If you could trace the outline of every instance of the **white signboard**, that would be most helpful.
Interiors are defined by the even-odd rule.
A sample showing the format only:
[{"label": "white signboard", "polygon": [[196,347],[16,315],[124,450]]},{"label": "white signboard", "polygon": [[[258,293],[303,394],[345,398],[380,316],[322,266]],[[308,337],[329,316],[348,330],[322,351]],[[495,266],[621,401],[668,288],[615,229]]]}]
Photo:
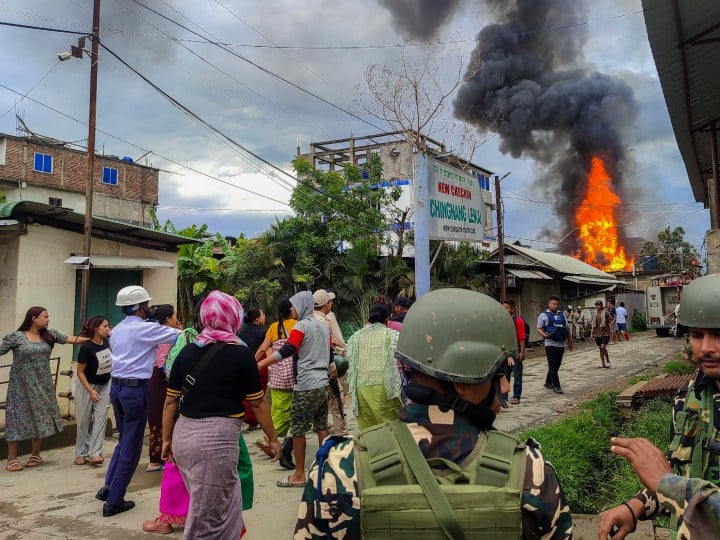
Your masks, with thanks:
[{"label": "white signboard", "polygon": [[486,223],[486,207],[478,180],[461,170],[433,159],[429,159],[428,206],[430,227],[429,234],[430,238],[436,240],[483,242]]}]

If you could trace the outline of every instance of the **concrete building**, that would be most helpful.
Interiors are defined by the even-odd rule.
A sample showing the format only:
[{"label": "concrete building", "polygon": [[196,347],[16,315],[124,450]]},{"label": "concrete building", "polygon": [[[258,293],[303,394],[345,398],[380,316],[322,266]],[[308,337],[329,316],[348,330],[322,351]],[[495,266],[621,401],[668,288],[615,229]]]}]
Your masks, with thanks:
[{"label": "concrete building", "polygon": [[[0,134],[0,191],[4,192],[7,201],[32,201],[71,209],[81,214],[85,213],[85,193],[87,162],[87,153],[70,148],[63,142],[35,135],[23,137]],[[151,226],[150,210],[158,205],[159,170],[138,164],[128,157],[106,156],[97,155],[94,162],[93,215],[145,226]]]},{"label": "concrete building", "polygon": [[[340,171],[345,164],[352,164],[360,167],[369,162],[371,154],[377,154],[382,164],[384,180],[376,187],[400,186],[402,194],[396,205],[399,210],[408,209],[408,220],[404,225],[406,233],[414,228],[413,212],[413,196],[414,160],[417,150],[401,130],[373,135],[310,143],[309,152],[303,154],[297,147],[297,157],[305,159],[317,169],[328,171]],[[493,173],[473,163],[464,161],[460,158],[446,151],[445,145],[429,137],[421,136],[422,143],[428,155],[477,179],[486,209],[486,220],[483,241],[479,247],[484,250],[490,250],[495,244],[495,235],[493,231],[493,215],[494,201],[490,186],[490,178]],[[412,245],[403,251],[403,256],[414,256]]]}]

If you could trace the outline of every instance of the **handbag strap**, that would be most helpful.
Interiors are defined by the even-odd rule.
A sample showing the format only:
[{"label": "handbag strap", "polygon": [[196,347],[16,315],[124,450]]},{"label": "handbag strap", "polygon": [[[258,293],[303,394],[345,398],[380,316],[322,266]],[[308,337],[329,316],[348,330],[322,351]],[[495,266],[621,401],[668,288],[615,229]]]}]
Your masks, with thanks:
[{"label": "handbag strap", "polygon": [[395,421],[390,424],[396,440],[406,460],[409,467],[422,489],[434,514],[446,537],[451,540],[464,540],[466,537],[458,520],[446,497],[440,488],[425,458],[421,452],[405,423],[400,421]]},{"label": "handbag strap", "polygon": [[224,342],[215,342],[206,352],[190,373],[185,376],[181,389],[182,398],[184,399],[192,388],[196,383],[197,379],[204,370],[215,355],[225,344]]}]

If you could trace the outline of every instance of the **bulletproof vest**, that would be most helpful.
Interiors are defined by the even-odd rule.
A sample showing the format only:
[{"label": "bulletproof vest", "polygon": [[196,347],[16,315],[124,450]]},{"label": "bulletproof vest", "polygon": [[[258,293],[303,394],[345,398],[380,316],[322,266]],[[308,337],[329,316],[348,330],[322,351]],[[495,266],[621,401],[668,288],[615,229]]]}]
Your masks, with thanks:
[{"label": "bulletproof vest", "polygon": [[[703,390],[699,399],[696,395],[692,385],[687,392],[682,411],[676,413],[673,437],[668,453],[670,462],[681,476],[688,477],[702,478],[720,486],[720,435],[717,425],[720,421],[717,411],[720,411],[720,394],[713,398],[713,393],[717,391],[715,386],[708,386]],[[670,525],[675,539],[679,524],[679,520],[673,519]]]},{"label": "bulletproof vest", "polygon": [[[366,429],[358,437],[355,444],[355,463],[360,494],[360,517],[363,540],[403,538],[426,540],[448,538],[452,540],[475,539],[509,539],[522,537],[521,499],[523,490],[526,460],[525,447],[511,436],[498,431],[481,431],[476,446],[461,465],[442,458],[423,459],[423,463],[437,483],[439,494],[433,495],[431,490],[423,487],[413,472],[404,449],[410,443],[419,451],[405,423],[395,422]],[[455,530],[442,526],[438,515],[436,498],[446,499],[446,510],[455,516]],[[404,429],[411,443],[400,441],[399,429]]]},{"label": "bulletproof vest", "polygon": [[566,340],[567,336],[566,323],[566,319],[563,313],[559,311],[553,313],[549,309],[545,311],[545,313],[548,319],[548,325],[544,328],[550,339],[561,342]]}]

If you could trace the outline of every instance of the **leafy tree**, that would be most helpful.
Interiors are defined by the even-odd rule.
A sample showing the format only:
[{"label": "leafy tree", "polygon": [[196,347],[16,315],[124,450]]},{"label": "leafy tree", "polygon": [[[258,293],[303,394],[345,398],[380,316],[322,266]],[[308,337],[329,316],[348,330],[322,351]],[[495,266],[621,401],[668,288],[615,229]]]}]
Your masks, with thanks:
[{"label": "leafy tree", "polygon": [[671,272],[688,271],[693,274],[697,272],[700,256],[696,248],[691,244],[685,240],[685,232],[683,228],[679,226],[671,230],[669,226],[657,233],[658,243],[646,242],[639,253],[644,256],[657,256],[659,270],[663,272]]}]

